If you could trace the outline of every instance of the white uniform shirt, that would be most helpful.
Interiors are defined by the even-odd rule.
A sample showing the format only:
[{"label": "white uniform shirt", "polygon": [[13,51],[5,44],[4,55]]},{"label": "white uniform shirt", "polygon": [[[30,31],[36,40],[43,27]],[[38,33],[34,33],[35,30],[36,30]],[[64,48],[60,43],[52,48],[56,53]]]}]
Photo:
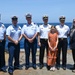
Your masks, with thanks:
[{"label": "white uniform shirt", "polygon": [[38,26],[32,23],[29,25],[28,24],[23,26],[21,34],[25,34],[28,38],[32,38],[37,32],[39,32]]},{"label": "white uniform shirt", "polygon": [[4,24],[0,24],[0,40],[3,40],[4,39],[4,35],[6,32],[6,26],[5,28]]},{"label": "white uniform shirt", "polygon": [[21,34],[21,27],[17,25],[18,26],[11,25],[7,28],[6,33],[6,35],[10,36],[12,39],[17,40],[18,40]]},{"label": "white uniform shirt", "polygon": [[49,25],[46,25],[42,24],[44,25],[39,25],[39,31],[41,40],[42,39],[48,39],[48,32],[50,31],[51,25],[47,24]]},{"label": "white uniform shirt", "polygon": [[56,27],[58,31],[58,35],[59,33],[58,38],[67,38],[68,33],[69,35],[70,30],[68,26],[67,25],[61,26],[62,25],[57,25]]}]

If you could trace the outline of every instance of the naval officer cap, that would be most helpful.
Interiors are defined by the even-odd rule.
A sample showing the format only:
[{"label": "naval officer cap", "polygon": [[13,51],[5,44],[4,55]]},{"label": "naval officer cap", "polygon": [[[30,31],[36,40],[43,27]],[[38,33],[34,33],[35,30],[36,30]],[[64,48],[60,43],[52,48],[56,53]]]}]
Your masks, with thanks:
[{"label": "naval officer cap", "polygon": [[26,18],[31,18],[32,16],[29,12],[27,15],[26,13]]},{"label": "naval officer cap", "polygon": [[14,20],[18,20],[18,17],[16,16],[14,16],[10,19]]},{"label": "naval officer cap", "polygon": [[65,16],[61,16],[60,15],[59,20],[65,20]]},{"label": "naval officer cap", "polygon": [[48,17],[49,16],[45,15],[44,14],[43,19],[48,19]]}]

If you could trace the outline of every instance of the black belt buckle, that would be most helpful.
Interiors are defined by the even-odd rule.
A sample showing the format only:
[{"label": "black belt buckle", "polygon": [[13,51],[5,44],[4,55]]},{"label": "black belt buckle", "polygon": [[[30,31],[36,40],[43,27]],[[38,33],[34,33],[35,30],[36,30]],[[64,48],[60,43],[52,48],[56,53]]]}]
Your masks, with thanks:
[{"label": "black belt buckle", "polygon": [[64,38],[61,38],[62,41]]},{"label": "black belt buckle", "polygon": [[47,39],[44,40],[47,41]]}]

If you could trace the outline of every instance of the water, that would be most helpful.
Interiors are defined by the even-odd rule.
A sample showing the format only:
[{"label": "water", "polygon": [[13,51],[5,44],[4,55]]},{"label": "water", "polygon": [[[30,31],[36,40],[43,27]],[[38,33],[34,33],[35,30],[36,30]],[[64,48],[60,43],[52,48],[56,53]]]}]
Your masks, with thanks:
[{"label": "water", "polygon": [[[20,48],[23,49],[24,47],[24,38],[22,38],[22,40],[20,42]],[[67,25],[70,27],[71,27],[72,23],[70,22],[64,23]],[[8,44],[8,40],[6,38],[6,45],[5,47],[7,50],[8,46],[7,48]],[[55,25],[55,26],[59,24],[60,23],[50,23],[48,24],[54,25]],[[12,24],[7,23],[3,24],[7,27],[6,28],[10,25]],[[18,25],[22,27],[23,27],[24,23],[19,23]],[[38,26],[42,24],[43,23],[36,23]],[[68,39],[68,48],[69,46],[69,37]]]}]

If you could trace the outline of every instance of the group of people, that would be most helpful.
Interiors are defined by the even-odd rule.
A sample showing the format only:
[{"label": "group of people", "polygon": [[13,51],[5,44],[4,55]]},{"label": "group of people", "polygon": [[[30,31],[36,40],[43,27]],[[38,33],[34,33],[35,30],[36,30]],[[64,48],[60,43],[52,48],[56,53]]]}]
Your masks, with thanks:
[{"label": "group of people", "polygon": [[[30,65],[29,60],[30,54],[30,50],[33,50],[31,51],[32,53],[32,67],[35,69],[37,69],[36,64],[36,58],[37,46],[37,42],[38,44],[40,49],[39,52],[39,58],[40,68],[41,70],[44,66],[44,54],[46,49],[47,63],[47,69],[50,70],[54,71],[55,69],[55,64],[58,71],[60,68],[60,59],[61,49],[62,51],[62,67],[65,71],[66,70],[67,58],[67,46],[68,44],[67,37],[70,36],[70,48],[72,49],[72,53],[74,62],[74,64],[73,68],[70,69],[75,70],[75,46],[74,48],[75,44],[75,19],[73,19],[73,24],[71,29],[66,25],[65,24],[65,18],[66,17],[62,16],[59,18],[60,24],[60,25],[53,26],[53,25],[48,24],[48,16],[46,15],[42,16],[44,17],[42,18],[44,23],[38,27],[35,23],[32,22],[32,15],[30,14],[26,14],[26,17],[27,23],[26,25],[23,25],[22,29],[18,24],[18,18],[17,16],[13,16],[12,19],[12,25],[10,25],[6,30],[6,26],[5,28],[4,24],[0,24],[0,71],[6,72],[5,63],[5,53],[4,55],[5,46],[6,36],[8,39],[8,48],[9,54],[8,69],[8,73],[11,74],[12,74],[14,70],[18,69],[21,70],[22,68],[21,69],[19,61],[20,47],[20,41],[22,38],[23,37],[25,38],[24,43],[25,55],[26,63],[25,68],[26,70],[29,69]],[[14,60],[14,65],[13,62],[13,58]]]}]

